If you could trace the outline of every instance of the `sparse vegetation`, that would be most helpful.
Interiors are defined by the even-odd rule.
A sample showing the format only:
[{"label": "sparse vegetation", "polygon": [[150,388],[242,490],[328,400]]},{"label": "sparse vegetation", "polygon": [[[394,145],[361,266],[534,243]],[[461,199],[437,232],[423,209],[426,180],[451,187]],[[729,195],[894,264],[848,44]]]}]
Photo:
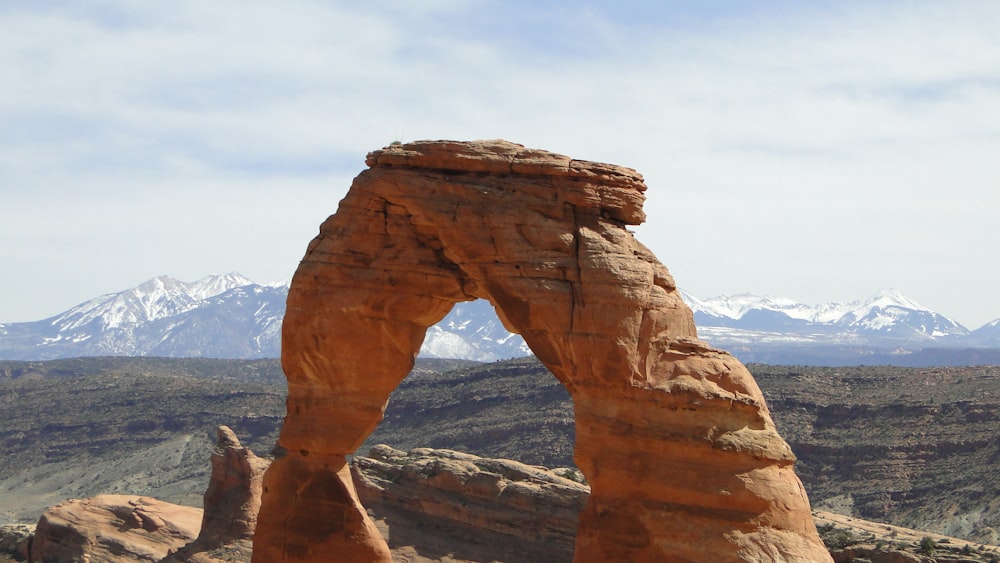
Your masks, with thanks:
[{"label": "sparse vegetation", "polygon": [[221,424],[230,425],[249,447],[265,455],[274,443],[284,412],[285,384],[277,361],[182,360],[147,358],[88,358],[45,362],[0,362],[0,445],[5,453],[0,462],[0,523],[19,519],[34,520],[52,498],[67,498],[117,492],[154,495],[169,501],[199,505],[210,468],[206,462],[216,439],[214,429]]},{"label": "sparse vegetation", "polygon": [[581,471],[575,468],[561,467],[563,468],[558,468],[552,469],[552,472],[558,476],[578,483],[585,484],[586,480]]},{"label": "sparse vegetation", "polygon": [[994,469],[1000,450],[1000,374],[999,366],[924,368],[879,366],[833,367],[749,365],[765,396],[779,430],[799,457],[795,468],[805,484],[814,507],[866,518],[939,533],[961,528],[968,517],[977,524],[966,528],[965,539],[997,544],[1000,513],[990,500],[1000,497],[1000,479]]},{"label": "sparse vegetation", "polygon": [[918,547],[917,552],[923,555],[932,556],[934,555],[937,549],[937,543],[932,538],[928,536],[924,536],[920,541]]},{"label": "sparse vegetation", "polygon": [[401,450],[422,447],[454,449],[488,457],[506,458],[549,467],[573,467],[574,424],[571,399],[563,386],[532,357],[478,365],[437,375],[432,378],[407,378],[391,396],[384,420],[358,452],[363,455],[373,444],[384,443]]},{"label": "sparse vegetation", "polygon": [[859,543],[859,539],[848,529],[836,527],[832,524],[827,524],[816,527],[822,540],[828,549],[842,549]]},{"label": "sparse vegetation", "polygon": [[[10,517],[10,493],[39,490],[58,477],[76,497],[108,492],[184,491],[187,504],[199,504],[208,470],[207,459],[218,423],[232,426],[243,441],[261,455],[271,450],[284,412],[284,379],[277,360],[227,360],[140,358],[87,358],[44,362],[0,362],[0,444],[5,454],[0,461],[0,518]],[[816,507],[830,497],[847,498],[847,509],[868,519],[908,524],[900,515],[922,522],[953,517],[953,510],[981,511],[975,533],[991,534],[1000,527],[1000,514],[985,505],[1000,495],[1000,483],[993,469],[1000,447],[1000,368],[826,368],[751,365],[780,429],[799,457],[796,467]],[[565,477],[572,478],[573,415],[570,397],[554,377],[531,357],[512,361],[484,364],[455,360],[422,360],[391,398],[384,421],[367,444],[383,442],[402,450],[420,446],[454,449],[565,469]],[[920,549],[918,537],[893,539],[894,529],[879,538],[832,525],[823,538],[830,546],[870,545],[877,550]],[[103,482],[129,457],[154,456],[176,464],[169,473],[131,469],[115,491],[87,489]],[[998,559],[995,551],[973,550],[979,560]],[[937,542],[937,557],[960,549]]]}]

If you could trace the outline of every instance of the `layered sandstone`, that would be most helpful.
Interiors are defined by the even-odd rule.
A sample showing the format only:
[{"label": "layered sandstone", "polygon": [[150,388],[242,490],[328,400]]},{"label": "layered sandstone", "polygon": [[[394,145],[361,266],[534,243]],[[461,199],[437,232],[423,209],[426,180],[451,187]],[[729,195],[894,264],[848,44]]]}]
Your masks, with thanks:
[{"label": "layered sandstone", "polygon": [[70,500],[50,508],[40,518],[31,543],[29,562],[82,561],[159,561],[171,551],[178,549],[194,539],[197,535],[202,515],[202,509],[171,504],[148,497],[124,495],[99,495],[93,498]]},{"label": "layered sandstone", "polygon": [[592,487],[576,536],[575,561],[829,561],[810,516],[808,498],[793,470],[794,456],[777,432],[754,378],[735,358],[698,340],[691,311],[684,305],[666,268],[625,227],[642,222],[643,178],[632,169],[574,159],[502,141],[469,142],[429,141],[389,147],[372,153],[336,213],[322,225],[293,278],[283,328],[282,362],[289,388],[286,418],[279,443],[284,453],[268,469],[254,547],[255,562],[324,561],[334,554],[342,561],[389,561],[389,550],[359,500],[346,461],[380,420],[390,393],[410,370],[427,328],[442,319],[457,301],[489,299],[507,329],[518,333],[573,397],[576,423],[575,460]]},{"label": "layered sandstone", "polygon": [[460,559],[480,561],[516,561],[522,563],[554,563],[571,561],[579,515],[589,494],[589,487],[542,467],[526,465],[517,461],[485,458],[455,451],[418,448],[405,453],[382,444],[372,448],[366,457],[355,457],[351,462],[352,476],[360,499],[379,521],[385,522],[395,559],[401,559],[400,551],[409,547],[415,554],[433,552],[435,544]]},{"label": "layered sandstone", "polygon": [[242,445],[232,430],[225,425],[217,428],[217,443],[211,458],[212,470],[210,481],[204,496],[204,509],[201,526],[197,538],[176,552],[169,555],[162,563],[210,563],[221,560],[216,556],[224,555],[230,560],[248,560],[252,549],[252,540],[260,506],[262,479],[269,462],[256,456],[252,451]]}]

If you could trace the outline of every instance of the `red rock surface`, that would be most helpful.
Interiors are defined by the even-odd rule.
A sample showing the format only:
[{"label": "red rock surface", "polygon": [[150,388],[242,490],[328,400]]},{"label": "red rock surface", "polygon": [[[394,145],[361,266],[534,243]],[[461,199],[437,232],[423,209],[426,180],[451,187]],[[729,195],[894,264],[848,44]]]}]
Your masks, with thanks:
[{"label": "red rock surface", "polygon": [[502,141],[428,141],[388,147],[371,153],[336,214],[323,223],[293,278],[283,328],[282,362],[289,384],[288,412],[279,443],[285,451],[265,474],[262,506],[254,543],[254,561],[389,561],[389,551],[358,499],[346,461],[380,420],[390,393],[409,372],[427,328],[443,318],[455,302],[488,298],[507,328],[519,334],[574,398],[576,426],[575,460],[593,489],[580,518],[574,561],[830,561],[815,530],[804,489],[793,471],[794,454],[777,432],[753,376],[733,357],[699,342],[692,317],[666,268],[625,227],[642,222],[643,177],[629,168],[583,161]]},{"label": "red rock surface", "polygon": [[110,561],[158,561],[167,555],[170,550],[176,550],[194,539],[198,532],[202,515],[202,509],[171,504],[148,497],[121,495],[101,495],[88,499],[70,500],[50,508],[41,516],[30,546],[30,562]]},{"label": "red rock surface", "polygon": [[367,456],[355,456],[351,462],[352,476],[360,499],[378,521],[384,522],[394,560],[406,560],[404,552],[414,556],[444,552],[461,561],[502,561],[522,563],[556,563],[572,561],[578,518],[589,494],[589,487],[564,477],[551,470],[510,460],[485,458],[456,451],[419,448],[405,452],[383,445],[373,446]]},{"label": "red rock surface", "polygon": [[212,471],[209,485],[204,496],[204,509],[201,527],[196,540],[164,559],[163,563],[181,562],[198,563],[208,563],[221,560],[216,555],[226,555],[228,560],[248,560],[252,549],[252,540],[260,506],[262,479],[269,462],[256,456],[251,450],[242,446],[235,434],[229,427],[221,426],[217,430],[217,445],[211,457]]}]

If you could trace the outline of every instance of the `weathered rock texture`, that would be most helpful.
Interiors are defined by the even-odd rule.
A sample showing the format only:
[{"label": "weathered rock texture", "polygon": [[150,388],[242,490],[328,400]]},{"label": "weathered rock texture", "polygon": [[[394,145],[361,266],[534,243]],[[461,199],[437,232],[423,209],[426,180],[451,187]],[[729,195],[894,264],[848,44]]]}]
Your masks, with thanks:
[{"label": "weathered rock texture", "polygon": [[30,546],[35,530],[35,525],[18,524],[0,525],[0,561],[5,561],[4,557],[18,561],[27,561],[30,550]]},{"label": "weathered rock texture", "polygon": [[202,509],[171,504],[148,497],[121,495],[99,495],[93,498],[70,500],[50,508],[40,517],[30,548],[30,562],[120,561],[159,561],[171,551],[182,547],[196,537],[202,516]]},{"label": "weathered rock texture", "polygon": [[267,470],[254,548],[254,562],[311,561],[389,561],[389,551],[359,501],[346,461],[380,420],[390,393],[410,370],[427,328],[443,318],[456,301],[488,299],[508,329],[518,333],[573,397],[576,427],[575,461],[593,488],[578,527],[574,561],[829,561],[810,516],[808,498],[793,470],[794,456],[777,432],[753,376],[733,357],[699,342],[691,313],[680,298],[669,272],[625,227],[643,222],[644,182],[639,174],[627,168],[578,160],[502,141],[469,142],[428,141],[388,147],[371,153],[336,214],[323,223],[293,278],[283,328],[282,364],[288,380],[287,415],[279,443],[286,453]]},{"label": "weathered rock texture", "polygon": [[[402,558],[399,551],[408,547],[415,553],[433,553],[435,543],[459,559],[485,561],[507,561],[523,563],[553,563],[572,561],[579,514],[589,496],[589,487],[542,467],[532,466],[509,460],[484,458],[456,451],[421,448],[403,452],[384,445],[372,447],[367,457],[354,457],[351,466],[355,486],[361,501],[378,518],[385,521],[391,535],[388,539],[396,559]],[[409,547],[403,534],[413,539]]]},{"label": "weathered rock texture", "polygon": [[212,470],[209,486],[204,496],[204,510],[165,502],[153,498],[121,495],[101,495],[88,499],[70,500],[47,510],[40,519],[28,548],[31,562],[96,561],[157,561],[163,563],[214,563],[224,561],[249,561],[252,550],[252,540],[261,500],[262,477],[269,463],[241,445],[233,431],[224,425],[217,429],[218,442],[211,458]]},{"label": "weathered rock texture", "polygon": [[256,456],[251,450],[242,446],[235,434],[229,427],[221,426],[217,430],[218,442],[211,458],[212,470],[210,482],[204,497],[204,510],[201,527],[197,539],[164,559],[163,563],[181,562],[206,563],[217,561],[223,556],[228,560],[248,560],[252,549],[252,541],[261,500],[262,479],[269,462]]}]

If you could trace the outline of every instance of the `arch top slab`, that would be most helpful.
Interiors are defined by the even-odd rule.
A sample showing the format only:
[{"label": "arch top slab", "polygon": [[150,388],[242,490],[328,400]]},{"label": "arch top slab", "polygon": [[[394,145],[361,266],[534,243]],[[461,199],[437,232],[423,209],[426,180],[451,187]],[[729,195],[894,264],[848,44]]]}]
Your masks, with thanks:
[{"label": "arch top slab", "polygon": [[265,491],[255,539],[254,561],[323,561],[334,552],[344,561],[388,561],[388,551],[357,499],[344,463],[381,419],[389,395],[411,369],[427,328],[442,319],[456,302],[488,298],[507,328],[522,335],[533,351],[573,396],[576,425],[575,459],[593,489],[580,521],[575,561],[830,561],[814,527],[806,494],[793,469],[794,456],[774,426],[763,397],[748,370],[734,358],[699,341],[690,309],[682,302],[670,273],[626,228],[642,222],[645,186],[641,174],[629,168],[580,160],[500,140],[467,142],[425,141],[394,145],[372,152],[335,214],[324,222],[293,277],[283,326],[282,363],[289,384],[288,411],[279,441],[283,453],[265,475]]}]

